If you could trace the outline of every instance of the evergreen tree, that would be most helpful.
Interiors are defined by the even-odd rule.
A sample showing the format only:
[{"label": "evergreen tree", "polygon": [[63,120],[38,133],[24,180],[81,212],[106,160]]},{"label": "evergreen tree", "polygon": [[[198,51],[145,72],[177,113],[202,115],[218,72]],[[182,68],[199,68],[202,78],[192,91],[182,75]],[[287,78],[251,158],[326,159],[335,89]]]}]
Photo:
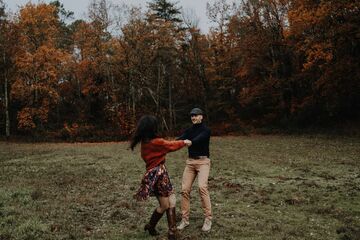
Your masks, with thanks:
[{"label": "evergreen tree", "polygon": [[177,3],[178,2],[173,3],[169,1],[165,0],[153,0],[153,2],[148,3],[148,6],[151,12],[151,16],[157,19],[163,19],[167,21],[175,22],[179,23],[183,21],[178,17],[180,13],[180,8],[176,7]]}]

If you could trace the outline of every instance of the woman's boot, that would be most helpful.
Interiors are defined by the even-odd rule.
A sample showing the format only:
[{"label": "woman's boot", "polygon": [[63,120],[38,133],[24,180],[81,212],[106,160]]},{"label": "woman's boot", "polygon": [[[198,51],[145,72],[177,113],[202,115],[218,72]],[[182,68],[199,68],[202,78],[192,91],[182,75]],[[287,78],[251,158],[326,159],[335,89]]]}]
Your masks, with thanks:
[{"label": "woman's boot", "polygon": [[149,232],[150,235],[154,236],[159,235],[159,233],[155,228],[156,225],[163,215],[163,213],[158,213],[156,209],[155,209],[150,219],[149,223],[145,225],[144,230]]},{"label": "woman's boot", "polygon": [[177,230],[176,225],[176,214],[175,207],[174,207],[166,210],[168,223],[168,229],[169,227],[168,234],[168,239],[171,240],[175,240],[176,238],[176,234]]}]

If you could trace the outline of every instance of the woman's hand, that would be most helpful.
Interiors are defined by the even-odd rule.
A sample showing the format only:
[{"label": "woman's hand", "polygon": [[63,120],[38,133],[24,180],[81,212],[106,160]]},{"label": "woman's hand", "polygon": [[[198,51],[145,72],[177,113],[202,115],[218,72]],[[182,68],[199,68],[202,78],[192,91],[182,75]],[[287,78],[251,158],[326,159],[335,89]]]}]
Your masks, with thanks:
[{"label": "woman's hand", "polygon": [[185,141],[184,139],[184,142],[188,147],[192,145],[192,142],[190,140],[186,139]]}]

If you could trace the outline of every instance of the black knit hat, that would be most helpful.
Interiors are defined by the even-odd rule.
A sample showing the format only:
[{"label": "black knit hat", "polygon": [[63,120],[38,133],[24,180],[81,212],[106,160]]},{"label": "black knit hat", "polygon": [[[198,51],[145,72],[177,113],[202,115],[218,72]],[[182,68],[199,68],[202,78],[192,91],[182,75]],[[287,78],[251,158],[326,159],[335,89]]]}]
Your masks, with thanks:
[{"label": "black knit hat", "polygon": [[194,108],[190,111],[190,115],[203,115],[203,111],[199,108]]}]

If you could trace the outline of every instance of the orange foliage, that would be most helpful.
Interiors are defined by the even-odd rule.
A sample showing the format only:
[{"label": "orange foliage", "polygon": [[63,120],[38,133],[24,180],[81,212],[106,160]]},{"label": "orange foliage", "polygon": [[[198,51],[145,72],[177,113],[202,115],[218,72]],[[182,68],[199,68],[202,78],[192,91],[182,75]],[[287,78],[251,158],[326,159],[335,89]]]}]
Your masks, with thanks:
[{"label": "orange foliage", "polygon": [[29,3],[20,9],[20,13],[18,23],[19,28],[22,33],[19,39],[19,43],[25,48],[27,48],[32,51],[44,44],[47,45],[52,45],[56,42],[58,32],[59,20],[56,13],[56,8],[53,6],[48,4],[42,3],[36,5],[31,3]]},{"label": "orange foliage", "polygon": [[17,26],[20,32],[19,43],[21,46],[14,57],[17,70],[17,77],[11,91],[11,95],[13,99],[20,102],[24,107],[18,116],[19,120],[19,128],[33,128],[37,126],[36,122],[45,125],[48,121],[48,115],[50,111],[55,105],[59,103],[60,98],[58,84],[64,72],[70,55],[61,49],[57,48],[56,43],[59,32],[59,20],[56,14],[56,10],[53,6],[45,4],[34,5],[29,3],[21,9]]},{"label": "orange foliage", "polygon": [[[16,19],[7,26],[12,32],[1,29],[0,41],[2,53],[6,58],[0,66],[1,75],[9,75],[10,107],[10,117],[17,117],[18,129],[31,132],[61,129],[60,135],[72,139],[93,137],[97,134],[126,137],[130,135],[138,116],[148,113],[158,115],[163,129],[174,130],[188,122],[188,110],[195,105],[204,108],[213,126],[224,125],[220,132],[237,131],[240,123],[244,126],[322,122],[318,119],[344,119],[358,116],[360,85],[359,57],[360,53],[359,37],[360,1],[346,0],[276,0],[256,1],[244,0],[234,9],[223,0],[217,0],[211,8],[209,4],[209,19],[216,24],[207,35],[201,34],[200,30],[190,24],[186,27],[170,20],[143,15],[138,9],[129,9],[131,14],[121,29],[121,33],[115,36],[108,31],[110,22],[107,6],[94,4],[89,21],[78,20],[69,25],[59,19],[59,9],[54,5],[42,3],[34,4],[29,3],[22,7]],[[0,104],[3,105],[4,93],[0,92]],[[5,116],[0,111],[0,120]]]},{"label": "orange foliage", "polygon": [[29,108],[23,108],[22,110],[18,112],[17,116],[18,122],[18,128],[22,130],[31,130],[35,128],[36,126],[33,120],[33,109]]}]

